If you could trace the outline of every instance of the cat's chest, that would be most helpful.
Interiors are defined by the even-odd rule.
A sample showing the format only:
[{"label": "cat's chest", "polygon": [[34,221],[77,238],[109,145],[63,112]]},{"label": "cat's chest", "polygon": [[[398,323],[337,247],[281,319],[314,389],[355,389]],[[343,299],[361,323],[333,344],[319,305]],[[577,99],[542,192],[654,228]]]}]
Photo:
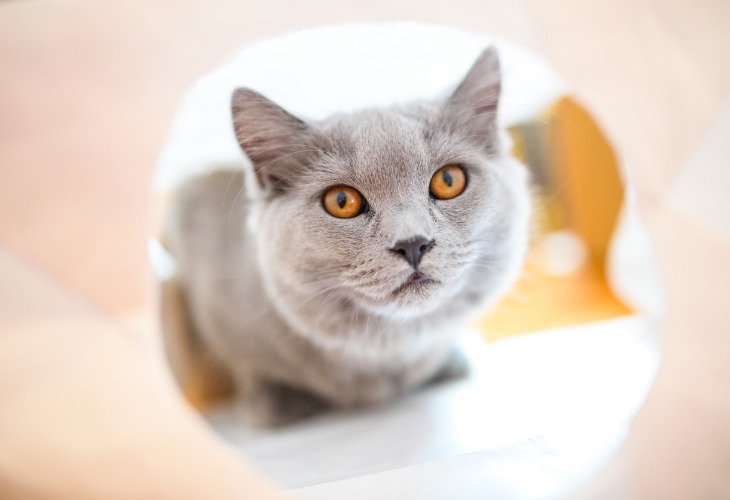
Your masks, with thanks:
[{"label": "cat's chest", "polygon": [[342,406],[352,406],[376,404],[391,400],[407,390],[424,383],[438,371],[449,354],[450,344],[433,339],[426,346],[400,344],[389,349],[370,349],[360,348],[354,343],[346,349],[334,350],[326,350],[300,339],[297,341],[285,343],[279,342],[272,348],[287,351],[281,354],[287,372],[284,376],[293,384],[300,384],[314,390],[336,404]]}]

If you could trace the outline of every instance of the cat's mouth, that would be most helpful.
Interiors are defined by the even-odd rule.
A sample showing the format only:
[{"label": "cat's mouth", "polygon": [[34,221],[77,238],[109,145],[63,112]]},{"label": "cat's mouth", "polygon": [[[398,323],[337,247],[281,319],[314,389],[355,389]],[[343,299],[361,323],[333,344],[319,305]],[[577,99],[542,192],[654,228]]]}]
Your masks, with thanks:
[{"label": "cat's mouth", "polygon": [[393,296],[398,296],[404,293],[418,291],[420,291],[437,283],[436,281],[428,275],[416,270],[397,288],[392,293]]}]

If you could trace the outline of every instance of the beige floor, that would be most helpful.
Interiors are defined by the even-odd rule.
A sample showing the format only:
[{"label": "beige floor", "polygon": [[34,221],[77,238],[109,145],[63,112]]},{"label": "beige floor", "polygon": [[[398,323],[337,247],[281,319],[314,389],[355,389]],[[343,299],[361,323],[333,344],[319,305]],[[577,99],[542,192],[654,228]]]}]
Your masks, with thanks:
[{"label": "beige floor", "polygon": [[577,88],[581,97],[594,109],[631,163],[643,166],[637,180],[648,209],[664,193],[716,121],[730,94],[730,64],[726,63],[730,34],[724,25],[730,17],[730,3],[721,0],[646,2],[613,1],[463,0],[440,3],[408,1],[333,1],[289,2],[281,0],[174,2],[169,0],[115,2],[38,0],[31,2],[14,1],[0,3],[0,205],[0,326],[96,310],[115,318],[136,319],[149,313],[153,295],[144,251],[150,211],[149,181],[159,147],[180,96],[195,77],[227,57],[236,47],[256,39],[297,28],[338,22],[406,19],[449,24],[508,37],[545,54]]}]

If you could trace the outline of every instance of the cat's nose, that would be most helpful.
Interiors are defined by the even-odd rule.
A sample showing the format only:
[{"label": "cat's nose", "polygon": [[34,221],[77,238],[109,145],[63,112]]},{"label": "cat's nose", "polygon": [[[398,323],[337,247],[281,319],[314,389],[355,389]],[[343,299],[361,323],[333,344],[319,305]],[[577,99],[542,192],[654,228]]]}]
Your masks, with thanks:
[{"label": "cat's nose", "polygon": [[416,236],[418,237],[398,241],[390,250],[402,256],[414,269],[417,268],[423,256],[433,245],[433,240],[427,238],[422,236]]}]

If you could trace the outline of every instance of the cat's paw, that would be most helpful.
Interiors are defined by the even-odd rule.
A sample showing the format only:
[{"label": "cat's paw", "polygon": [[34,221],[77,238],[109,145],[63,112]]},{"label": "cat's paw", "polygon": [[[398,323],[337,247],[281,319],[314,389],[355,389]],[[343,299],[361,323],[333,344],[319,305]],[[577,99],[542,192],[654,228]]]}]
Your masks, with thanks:
[{"label": "cat's paw", "polygon": [[459,349],[453,348],[445,362],[430,380],[428,384],[437,384],[442,382],[464,378],[469,374],[470,368],[467,359]]},{"label": "cat's paw", "polygon": [[306,419],[325,411],[329,407],[324,401],[311,394],[283,384],[268,383],[259,383],[255,390],[246,395],[241,403],[240,410],[246,424],[255,428],[274,428],[286,426]]}]

